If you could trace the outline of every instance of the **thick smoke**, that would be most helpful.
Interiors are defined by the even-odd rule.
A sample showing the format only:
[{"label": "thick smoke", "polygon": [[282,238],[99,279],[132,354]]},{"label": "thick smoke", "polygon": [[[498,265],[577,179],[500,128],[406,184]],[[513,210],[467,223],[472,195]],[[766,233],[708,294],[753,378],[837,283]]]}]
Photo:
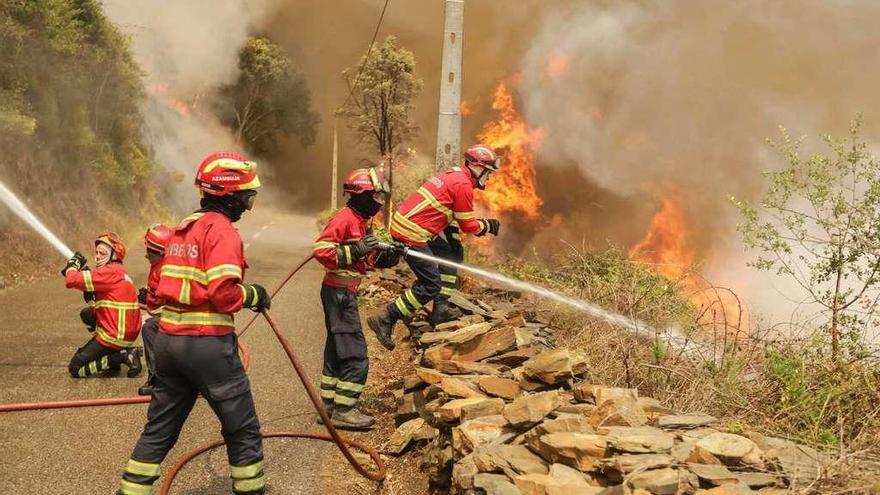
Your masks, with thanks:
[{"label": "thick smoke", "polygon": [[238,52],[250,33],[273,11],[277,3],[273,0],[238,0],[217,2],[209,0],[160,0],[145,2],[106,0],[104,4],[107,14],[125,32],[130,35],[135,58],[144,70],[148,96],[145,111],[148,142],[159,165],[174,172],[177,185],[171,206],[180,211],[191,208],[197,195],[191,183],[194,167],[209,153],[221,149],[235,150],[239,148],[230,132],[216,121],[209,109],[198,107],[221,84],[231,82],[237,75]]}]

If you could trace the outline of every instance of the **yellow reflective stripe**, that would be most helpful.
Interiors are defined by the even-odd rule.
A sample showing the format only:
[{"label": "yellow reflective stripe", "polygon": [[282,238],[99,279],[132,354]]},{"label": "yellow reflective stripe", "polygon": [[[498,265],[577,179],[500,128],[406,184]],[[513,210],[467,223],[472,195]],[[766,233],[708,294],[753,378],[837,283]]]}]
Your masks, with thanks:
[{"label": "yellow reflective stripe", "polygon": [[412,316],[412,313],[408,308],[401,297],[399,297],[395,300],[395,304],[398,309],[404,316],[408,317]]},{"label": "yellow reflective stripe", "polygon": [[330,390],[322,389],[320,393],[322,399],[332,400],[334,399],[336,394],[334,390]]},{"label": "yellow reflective stripe", "polygon": [[97,335],[101,337],[101,339],[108,343],[116,345],[120,347],[131,347],[134,343],[134,341],[126,341],[124,338],[124,333],[122,337],[114,337],[109,334],[106,330],[100,327],[96,327],[95,331]]},{"label": "yellow reflective stripe", "polygon": [[100,368],[103,369],[108,369],[109,367],[109,356],[103,356],[101,359],[100,364]]},{"label": "yellow reflective stripe", "polygon": [[78,371],[78,377],[83,378],[86,376],[86,369],[83,365],[83,367],[80,367]]},{"label": "yellow reflective stripe", "polygon": [[470,211],[468,212],[454,212],[454,218],[458,220],[461,220],[472,219],[476,217],[476,215],[474,211]]},{"label": "yellow reflective stripe", "polygon": [[238,466],[230,465],[230,471],[232,479],[241,479],[252,478],[260,473],[263,469],[264,465],[264,461],[261,460],[253,464],[242,466]]},{"label": "yellow reflective stripe", "polygon": [[354,392],[361,392],[364,388],[366,385],[352,382],[348,382],[340,380],[336,385],[336,390],[342,390]]},{"label": "yellow reflective stripe", "polygon": [[97,363],[96,361],[92,361],[88,363],[88,367],[91,374],[96,374],[98,370],[97,367]]},{"label": "yellow reflective stripe", "polygon": [[181,286],[178,298],[178,301],[183,304],[190,304],[191,300],[190,298],[191,292],[190,280],[181,280]]},{"label": "yellow reflective stripe", "polygon": [[247,183],[238,186],[239,190],[255,189],[260,187],[261,185],[260,181],[258,176],[255,176],[253,180]]},{"label": "yellow reflective stripe", "polygon": [[442,274],[440,275],[441,281],[456,283],[455,282],[457,281],[457,277],[456,275],[446,274]]},{"label": "yellow reflective stripe", "polygon": [[453,292],[452,293],[453,289],[449,287],[441,287],[440,294],[446,296],[451,296]]},{"label": "yellow reflective stripe", "polygon": [[348,406],[354,406],[358,403],[356,398],[352,398],[337,394],[334,398],[334,402],[341,405]]},{"label": "yellow reflective stripe", "polygon": [[221,278],[229,276],[241,279],[242,275],[242,270],[240,266],[233,264],[222,264],[209,268],[206,273],[208,283]]},{"label": "yellow reflective stripe", "polygon": [[326,376],[327,375],[322,375],[321,378],[321,383],[333,386],[334,385],[339,381],[338,378]]},{"label": "yellow reflective stripe", "polygon": [[419,188],[419,191],[426,200],[428,200],[435,209],[446,216],[446,221],[452,220],[452,210],[443,205],[439,202],[429,190],[423,186]]},{"label": "yellow reflective stripe", "polygon": [[130,459],[127,464],[125,470],[126,472],[142,476],[152,477],[154,476],[158,476],[160,471],[160,464],[146,463]]},{"label": "yellow reflective stripe", "polygon": [[342,277],[351,278],[356,278],[360,279],[364,276],[359,272],[343,269],[336,269],[334,270],[328,270],[328,272]]},{"label": "yellow reflective stripe", "polygon": [[118,309],[117,312],[118,325],[117,330],[117,337],[124,340],[125,335],[126,331],[126,309]]},{"label": "yellow reflective stripe", "polygon": [[139,309],[138,303],[133,302],[122,302],[106,300],[99,300],[95,302],[95,308],[109,308],[127,310],[135,310]]},{"label": "yellow reflective stripe", "polygon": [[429,200],[423,198],[423,201],[419,203],[407,212],[406,216],[411,217],[421,211],[426,207],[431,204]]},{"label": "yellow reflective stripe", "polygon": [[162,314],[160,322],[175,325],[198,325],[229,326],[234,327],[234,319],[232,315],[221,313],[199,312],[181,312],[170,311],[167,305]]},{"label": "yellow reflective stripe", "polygon": [[83,275],[83,279],[86,290],[90,292],[94,292],[94,287],[91,272],[88,270],[82,272]]},{"label": "yellow reflective stripe", "polygon": [[205,174],[222,165],[224,169],[231,170],[239,170],[248,172],[254,170],[256,163],[251,161],[242,161],[231,158],[218,158],[207,165],[204,170]]},{"label": "yellow reflective stripe", "polygon": [[208,285],[208,276],[206,272],[194,267],[175,265],[164,265],[161,270],[160,276],[196,281],[204,285]]},{"label": "yellow reflective stripe", "polygon": [[339,244],[334,242],[324,241],[319,241],[314,243],[313,251],[322,249],[331,248],[335,248],[339,246]]},{"label": "yellow reflective stripe", "polygon": [[412,292],[412,291],[413,290],[409,289],[404,292],[405,297],[412,306],[413,310],[420,308],[422,304],[418,301]]},{"label": "yellow reflective stripe", "polygon": [[124,479],[120,480],[120,490],[122,494],[127,495],[150,495],[153,493],[153,489],[152,485],[142,484],[135,483]]},{"label": "yellow reflective stripe", "polygon": [[342,247],[343,252],[345,256],[346,264],[348,265],[352,264],[352,259],[351,250],[349,245],[346,245]]},{"label": "yellow reflective stripe", "polygon": [[[415,240],[429,240],[435,236],[425,229],[416,224],[398,212],[395,212],[392,218],[392,225],[403,231],[403,233]],[[412,232],[410,233],[406,232],[407,231]]]},{"label": "yellow reflective stripe", "polygon": [[238,492],[245,492],[256,491],[261,489],[265,487],[265,477],[261,475],[261,476],[252,479],[240,480],[234,480],[233,485],[234,490]]}]

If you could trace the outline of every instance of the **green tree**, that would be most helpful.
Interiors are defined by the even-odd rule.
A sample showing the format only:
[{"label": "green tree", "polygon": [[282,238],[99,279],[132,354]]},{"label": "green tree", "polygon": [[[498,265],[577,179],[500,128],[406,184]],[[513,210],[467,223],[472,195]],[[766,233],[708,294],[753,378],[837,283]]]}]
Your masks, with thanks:
[{"label": "green tree", "polygon": [[239,52],[239,75],[235,83],[221,87],[218,109],[221,120],[236,132],[237,139],[255,154],[269,154],[277,150],[278,140],[283,136],[296,135],[304,146],[314,142],[318,117],[311,110],[311,95],[304,78],[281,48],[265,37],[251,37]]},{"label": "green tree", "polygon": [[393,189],[393,164],[400,145],[413,137],[417,131],[417,127],[410,119],[414,99],[422,88],[423,81],[415,76],[415,59],[412,52],[399,46],[394,36],[388,36],[382,44],[363,56],[357,65],[344,70],[342,74],[348,86],[351,95],[339,113],[346,118],[358,141],[377,153],[387,166],[386,173],[389,184]]},{"label": "green tree", "polygon": [[767,141],[786,161],[785,167],[764,173],[770,185],[758,206],[734,199],[743,219],[738,228],[746,246],[761,251],[751,265],[763,270],[773,270],[794,280],[803,290],[808,301],[819,305],[828,318],[826,329],[830,333],[833,359],[838,360],[841,352],[840,345],[842,336],[856,340],[860,329],[872,324],[876,297],[880,266],[880,165],[859,135],[861,116],[851,123],[849,134],[842,138],[822,136],[829,152],[803,156],[800,149],[803,139],[793,139],[783,127],[780,141]]}]

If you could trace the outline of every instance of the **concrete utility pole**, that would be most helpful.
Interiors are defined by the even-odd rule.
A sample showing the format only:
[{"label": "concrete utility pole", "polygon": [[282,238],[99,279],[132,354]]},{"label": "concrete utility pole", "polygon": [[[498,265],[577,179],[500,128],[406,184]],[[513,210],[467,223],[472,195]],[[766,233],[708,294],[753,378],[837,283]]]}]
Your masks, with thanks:
[{"label": "concrete utility pole", "polygon": [[460,154],[461,122],[460,106],[461,102],[461,88],[464,0],[445,0],[445,15],[440,90],[436,156],[435,167],[437,171],[458,164]]},{"label": "concrete utility pole", "polygon": [[331,201],[331,211],[336,211],[338,207],[338,192],[337,188],[338,180],[338,136],[337,129],[338,117],[334,117],[333,140],[332,165],[332,172]]}]

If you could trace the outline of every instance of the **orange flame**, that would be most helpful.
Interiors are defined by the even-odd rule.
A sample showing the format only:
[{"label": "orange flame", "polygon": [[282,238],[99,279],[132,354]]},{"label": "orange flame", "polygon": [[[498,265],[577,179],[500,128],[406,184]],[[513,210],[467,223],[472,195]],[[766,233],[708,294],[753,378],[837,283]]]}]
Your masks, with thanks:
[{"label": "orange flame", "polygon": [[630,258],[652,264],[655,271],[673,280],[680,279],[693,264],[695,256],[693,251],[689,249],[687,244],[688,236],[680,199],[676,193],[663,198],[660,210],[654,215],[646,237],[632,247],[628,253]]},{"label": "orange flame", "polygon": [[474,110],[472,104],[466,100],[462,100],[460,104],[460,112],[462,116],[469,116],[473,114]]},{"label": "orange flame", "polygon": [[491,215],[496,216],[505,213],[517,212],[530,219],[537,220],[540,216],[540,208],[543,202],[536,192],[535,151],[544,139],[545,134],[543,130],[530,128],[523,121],[514,103],[514,99],[505,82],[501,81],[494,93],[492,108],[500,113],[500,118],[484,125],[477,137],[481,142],[501,152],[502,162],[500,171],[492,175],[485,193],[477,196],[477,202],[488,210]]},{"label": "orange flame", "polygon": [[163,102],[180,115],[185,117],[189,115],[191,111],[190,106],[184,101],[176,98],[170,94],[169,85],[166,83],[155,83],[147,85],[147,92],[160,98]]},{"label": "orange flame", "polygon": [[544,72],[546,76],[552,79],[556,79],[565,75],[569,72],[572,59],[572,56],[568,53],[558,48],[552,50],[548,55],[544,68]]},{"label": "orange flame", "polygon": [[662,199],[660,209],[654,216],[646,236],[628,251],[630,259],[649,263],[654,271],[672,280],[679,282],[680,291],[697,309],[697,324],[704,326],[721,327],[729,334],[740,336],[741,330],[748,334],[749,324],[747,311],[734,293],[726,289],[714,287],[699,274],[693,271],[696,254],[689,244],[691,238],[686,223],[679,195],[673,192]]}]

